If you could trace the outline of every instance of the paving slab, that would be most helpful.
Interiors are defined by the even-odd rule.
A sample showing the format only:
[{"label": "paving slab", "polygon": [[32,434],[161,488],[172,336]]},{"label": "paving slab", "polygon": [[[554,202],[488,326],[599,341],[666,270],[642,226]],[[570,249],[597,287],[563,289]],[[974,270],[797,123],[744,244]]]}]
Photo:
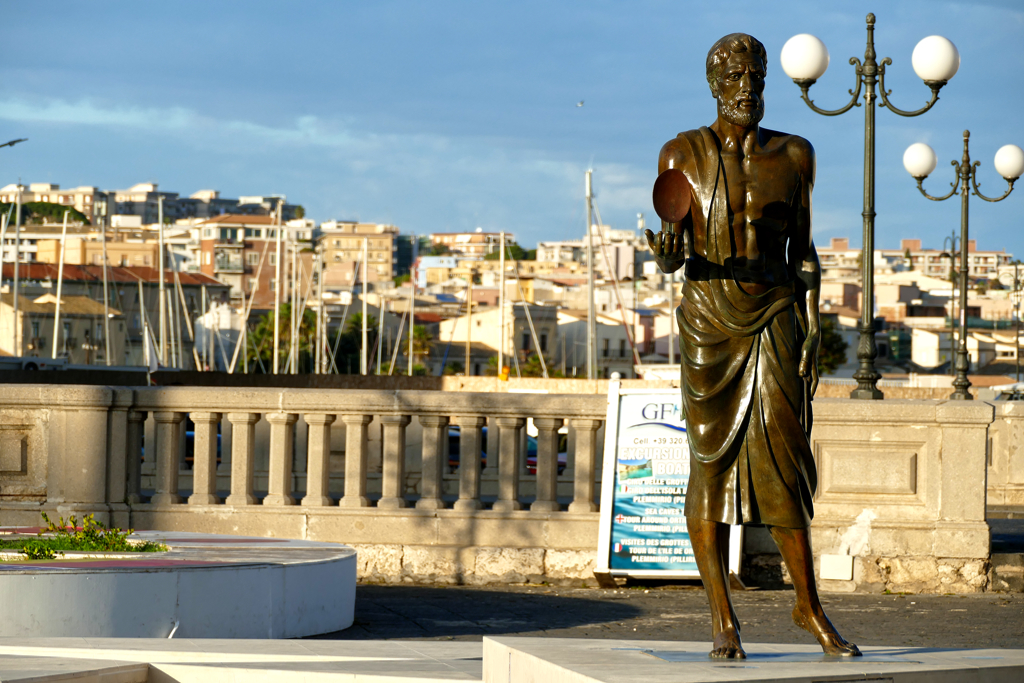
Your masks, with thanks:
[{"label": "paving slab", "polygon": [[326,641],[205,639],[0,638],[0,681],[7,683],[88,683],[95,680],[107,683],[289,683],[296,681],[307,683],[448,683],[462,681],[480,682],[482,673],[481,644],[460,642],[361,641],[351,642]]},{"label": "paving slab", "polygon": [[694,683],[741,681],[746,682],[808,683],[870,680],[888,683],[1018,683],[1024,679],[1024,650],[988,649],[979,650],[959,649],[867,647],[863,657],[826,657],[817,646],[758,644],[746,644],[746,660],[713,660],[708,658],[708,643],[692,642],[503,637],[487,637],[483,639],[484,683]]}]

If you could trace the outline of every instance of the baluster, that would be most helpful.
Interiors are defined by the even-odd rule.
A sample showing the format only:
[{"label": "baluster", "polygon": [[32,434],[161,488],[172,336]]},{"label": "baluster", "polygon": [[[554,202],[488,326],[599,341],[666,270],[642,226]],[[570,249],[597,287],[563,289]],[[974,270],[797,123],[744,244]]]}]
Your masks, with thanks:
[{"label": "baluster", "polygon": [[574,498],[569,507],[569,512],[590,512],[598,510],[594,500],[597,450],[596,445],[596,433],[602,424],[602,420],[578,419],[573,419],[572,424],[576,432],[576,448],[574,490]]},{"label": "baluster", "polygon": [[277,412],[268,414],[267,419],[271,426],[269,460],[268,494],[263,501],[263,505],[295,505],[295,500],[291,494],[294,442],[294,426],[297,420],[297,414]]},{"label": "baluster", "polygon": [[132,410],[127,415],[126,474],[127,481],[126,496],[129,505],[141,503],[141,473],[144,424],[146,413]]},{"label": "baluster", "polygon": [[344,485],[344,495],[338,504],[342,507],[369,507],[369,501],[366,496],[367,450],[367,425],[373,420],[371,415],[349,415],[342,415],[342,420],[346,426],[345,476]]},{"label": "baluster", "polygon": [[129,389],[114,390],[114,400],[109,413],[108,420],[106,501],[111,507],[112,515],[123,511],[127,494],[127,460],[129,456],[128,435],[128,413],[131,407],[134,392]]},{"label": "baluster", "polygon": [[407,415],[381,415],[380,420],[383,425],[382,466],[382,498],[378,501],[377,508],[405,508],[407,504],[403,494],[405,472],[406,442],[406,428],[411,422],[411,417]]},{"label": "baluster", "polygon": [[493,506],[494,511],[505,511],[520,510],[524,506],[518,501],[520,446],[520,432],[525,422],[524,418],[502,417],[496,419],[499,429],[499,443],[500,455],[499,464],[498,499]]},{"label": "baluster", "polygon": [[306,483],[306,494],[302,501],[302,506],[313,507],[334,505],[329,493],[329,465],[331,434],[331,425],[336,419],[335,415],[325,414],[307,414],[303,416],[309,427],[309,432],[307,450]]},{"label": "baluster", "polygon": [[563,418],[533,418],[534,424],[538,430],[537,442],[538,448],[536,470],[536,498],[530,507],[530,511],[558,511],[560,507],[557,501],[558,456],[559,429],[563,426],[564,422]]},{"label": "baluster", "polygon": [[475,510],[483,508],[480,499],[481,455],[483,449],[482,428],[486,423],[486,419],[481,416],[457,416],[454,421],[460,428],[459,497],[454,505],[454,509],[461,510]]},{"label": "baluster", "polygon": [[155,492],[150,502],[154,505],[180,504],[184,500],[178,493],[180,426],[184,417],[184,413],[167,411],[159,411],[154,413],[158,445],[155,482]]},{"label": "baluster", "polygon": [[229,505],[251,505],[256,503],[256,499],[253,493],[254,489],[254,479],[255,426],[261,416],[257,413],[228,413],[228,419],[232,426],[231,473],[231,492],[225,502]]},{"label": "baluster", "polygon": [[195,426],[194,439],[193,482],[193,493],[188,500],[189,505],[207,505],[220,503],[220,498],[216,495],[217,447],[217,431],[221,417],[221,413],[205,412],[191,412],[190,417]]},{"label": "baluster", "polygon": [[443,481],[443,468],[447,466],[448,456],[448,430],[449,420],[448,416],[422,415],[419,420],[423,428],[422,471],[421,497],[416,503],[416,508],[423,509],[444,509],[444,503],[441,497]]}]

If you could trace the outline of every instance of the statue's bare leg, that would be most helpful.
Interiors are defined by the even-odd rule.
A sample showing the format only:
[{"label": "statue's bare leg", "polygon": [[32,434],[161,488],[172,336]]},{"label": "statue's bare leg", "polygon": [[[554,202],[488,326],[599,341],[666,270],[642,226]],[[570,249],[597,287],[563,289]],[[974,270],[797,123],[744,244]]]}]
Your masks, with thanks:
[{"label": "statue's bare leg", "polygon": [[728,580],[729,525],[688,516],[687,525],[690,541],[710,605],[712,615],[713,649],[709,656],[713,658],[747,658],[741,644],[739,622],[733,607]]},{"label": "statue's bare leg", "polygon": [[768,528],[782,555],[794,584],[797,600],[792,616],[795,623],[815,636],[825,653],[829,655],[852,656],[861,656],[860,652],[856,645],[845,640],[837,631],[824,612],[817,593],[813,567],[813,559],[807,528],[786,528],[773,526]]}]

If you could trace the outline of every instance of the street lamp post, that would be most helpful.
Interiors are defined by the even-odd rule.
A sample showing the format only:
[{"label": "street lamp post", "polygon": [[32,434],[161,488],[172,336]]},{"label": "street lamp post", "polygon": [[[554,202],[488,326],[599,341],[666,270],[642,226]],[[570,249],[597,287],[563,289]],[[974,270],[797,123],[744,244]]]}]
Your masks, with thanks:
[{"label": "street lamp post", "polygon": [[1014,268],[1012,285],[1011,286],[1011,296],[1014,300],[1015,318],[1015,379],[1016,383],[1020,383],[1021,379],[1021,362],[1020,351],[1021,319],[1020,309],[1021,297],[1021,289],[1024,288],[1024,284],[1020,277],[1020,267],[1023,263],[1019,258],[1010,263]]},{"label": "street lamp post", "polygon": [[964,143],[962,161],[951,161],[957,175],[950,192],[942,197],[931,196],[923,189],[923,180],[936,168],[937,159],[931,147],[923,143],[915,143],[906,150],[903,161],[906,169],[916,180],[918,188],[925,197],[934,201],[942,201],[951,197],[959,191],[961,195],[960,269],[959,274],[960,301],[959,340],[955,364],[956,376],[953,382],[954,390],[951,399],[967,400],[973,398],[968,390],[970,383],[967,377],[968,366],[966,329],[967,311],[969,196],[972,190],[974,195],[988,202],[997,202],[1006,198],[1012,191],[1015,180],[1024,174],[1024,150],[1014,145],[1006,145],[998,150],[994,161],[997,172],[1008,182],[1008,188],[1002,196],[994,198],[987,197],[980,193],[976,179],[976,171],[981,162],[976,161],[972,164],[969,153],[969,131],[965,130],[963,134]]},{"label": "street lamp post", "polygon": [[959,242],[954,228],[950,236],[944,238],[943,243],[943,251],[940,256],[950,258],[950,264],[949,278],[951,285],[950,310],[950,375],[954,375],[955,339],[955,315],[956,309],[955,304],[957,279],[955,276],[955,260]]},{"label": "street lamp post", "polygon": [[851,398],[868,399],[882,399],[884,394],[876,387],[880,376],[873,366],[877,354],[874,325],[873,286],[875,163],[875,116],[876,82],[878,87],[879,105],[905,117],[919,116],[929,110],[938,99],[938,92],[957,71],[960,61],[958,52],[951,42],[941,36],[929,36],[920,41],[913,51],[912,62],[914,70],[932,91],[932,97],[924,107],[915,111],[904,111],[890,104],[884,82],[885,66],[893,63],[889,57],[877,62],[873,39],[875,15],[867,14],[867,43],[863,63],[854,56],[848,62],[855,67],[856,89],[850,91],[853,99],[837,111],[818,108],[808,96],[809,89],[825,72],[829,63],[828,51],[820,39],[808,34],[800,34],[790,39],[783,48],[780,61],[784,70],[801,89],[801,97],[813,111],[828,116],[843,114],[855,106],[861,106],[858,100],[862,87],[865,91],[864,205],[863,212],[863,289],[859,344],[857,352],[859,367],[853,376],[859,383],[851,393]]}]

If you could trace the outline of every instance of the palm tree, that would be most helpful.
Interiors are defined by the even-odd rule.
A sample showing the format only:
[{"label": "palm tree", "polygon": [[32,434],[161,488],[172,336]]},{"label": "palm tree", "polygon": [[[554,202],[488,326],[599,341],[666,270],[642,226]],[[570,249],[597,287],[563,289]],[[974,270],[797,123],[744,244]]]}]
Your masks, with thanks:
[{"label": "palm tree", "polygon": [[[273,363],[274,312],[270,311],[262,317],[249,337],[249,346],[246,350],[249,361],[258,367],[257,358],[261,361],[264,368],[269,371]],[[299,326],[297,343],[298,347],[300,369],[305,366],[308,370],[309,359],[314,349],[312,340],[315,335],[316,317],[314,312],[308,309],[303,311]],[[279,340],[279,365],[283,366],[287,361],[291,345],[291,304],[285,303],[281,305],[277,324]]]}]

